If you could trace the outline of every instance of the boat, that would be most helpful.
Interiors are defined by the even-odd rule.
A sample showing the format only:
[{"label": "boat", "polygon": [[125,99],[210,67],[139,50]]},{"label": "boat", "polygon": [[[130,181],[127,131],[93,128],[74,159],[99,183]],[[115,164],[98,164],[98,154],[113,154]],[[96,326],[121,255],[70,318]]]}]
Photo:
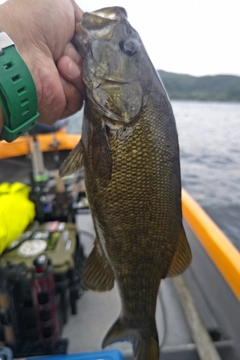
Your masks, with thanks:
[{"label": "boat", "polygon": [[[240,360],[240,254],[230,241],[194,199],[183,188],[182,193],[182,205],[185,231],[192,251],[193,261],[184,274],[175,278],[168,278],[162,281],[157,302],[156,320],[159,333],[161,360],[220,360]],[[72,354],[76,353],[99,352],[101,348],[101,341],[109,328],[118,316],[120,305],[120,299],[115,286],[111,291],[104,293],[84,292],[77,304],[77,314],[69,318],[62,331],[62,338],[69,338],[68,353]],[[81,135],[71,135],[62,130],[53,134],[45,134],[34,137],[28,136],[21,137],[11,144],[0,142],[0,183],[7,181],[20,181],[31,185],[30,181],[32,169],[29,150],[36,139],[43,153],[44,166],[49,171],[55,170],[79,140]],[[87,256],[91,250],[94,238],[94,231],[90,211],[77,208],[75,220],[80,241]],[[131,346],[125,342],[112,345],[110,349],[119,349],[126,360],[133,359]]]}]

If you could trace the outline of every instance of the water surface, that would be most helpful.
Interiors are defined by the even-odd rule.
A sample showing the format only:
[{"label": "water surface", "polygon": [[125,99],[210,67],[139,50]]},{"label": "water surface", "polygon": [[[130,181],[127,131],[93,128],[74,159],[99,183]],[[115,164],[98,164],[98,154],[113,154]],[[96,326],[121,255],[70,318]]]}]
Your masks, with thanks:
[{"label": "water surface", "polygon": [[188,102],[172,101],[173,108],[176,120],[178,130],[181,155],[181,161],[182,183],[185,188],[200,204],[236,246],[240,249],[240,104],[230,103],[196,102]]}]

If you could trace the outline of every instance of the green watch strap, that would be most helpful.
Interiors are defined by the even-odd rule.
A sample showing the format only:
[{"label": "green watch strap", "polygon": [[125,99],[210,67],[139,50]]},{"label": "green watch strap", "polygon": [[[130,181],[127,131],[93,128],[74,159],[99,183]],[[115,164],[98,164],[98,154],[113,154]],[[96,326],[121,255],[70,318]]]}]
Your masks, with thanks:
[{"label": "green watch strap", "polygon": [[[36,123],[39,113],[37,112],[38,106],[38,99],[35,84],[28,68],[18,52],[14,44],[8,36],[4,33],[0,33],[0,104],[1,104],[5,120],[2,131],[0,135],[0,140],[6,140],[7,142],[11,142],[24,133],[30,130]],[[1,42],[2,38],[4,41]]]}]

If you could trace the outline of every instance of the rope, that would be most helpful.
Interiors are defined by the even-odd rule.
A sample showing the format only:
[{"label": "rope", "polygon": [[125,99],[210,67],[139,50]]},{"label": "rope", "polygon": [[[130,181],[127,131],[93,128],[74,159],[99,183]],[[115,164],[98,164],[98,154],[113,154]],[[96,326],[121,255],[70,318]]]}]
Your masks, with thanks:
[{"label": "rope", "polygon": [[193,339],[196,345],[197,350],[200,360],[221,360],[221,359],[215,347],[213,342],[208,333],[201,319],[193,299],[190,293],[182,276],[177,277],[172,279],[175,288],[178,294],[179,299],[186,317],[188,324],[192,334]]}]

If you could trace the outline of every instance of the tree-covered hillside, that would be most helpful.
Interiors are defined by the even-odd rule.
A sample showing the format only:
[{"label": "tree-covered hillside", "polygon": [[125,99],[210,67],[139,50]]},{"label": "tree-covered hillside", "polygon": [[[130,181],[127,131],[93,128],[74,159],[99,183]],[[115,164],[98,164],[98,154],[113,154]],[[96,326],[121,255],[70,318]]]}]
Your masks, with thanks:
[{"label": "tree-covered hillside", "polygon": [[189,75],[172,73],[159,70],[157,70],[162,80],[170,98],[170,99],[189,100],[217,101],[229,101],[240,102],[240,77],[236,76],[229,75],[225,75],[207,76],[197,77]]}]

